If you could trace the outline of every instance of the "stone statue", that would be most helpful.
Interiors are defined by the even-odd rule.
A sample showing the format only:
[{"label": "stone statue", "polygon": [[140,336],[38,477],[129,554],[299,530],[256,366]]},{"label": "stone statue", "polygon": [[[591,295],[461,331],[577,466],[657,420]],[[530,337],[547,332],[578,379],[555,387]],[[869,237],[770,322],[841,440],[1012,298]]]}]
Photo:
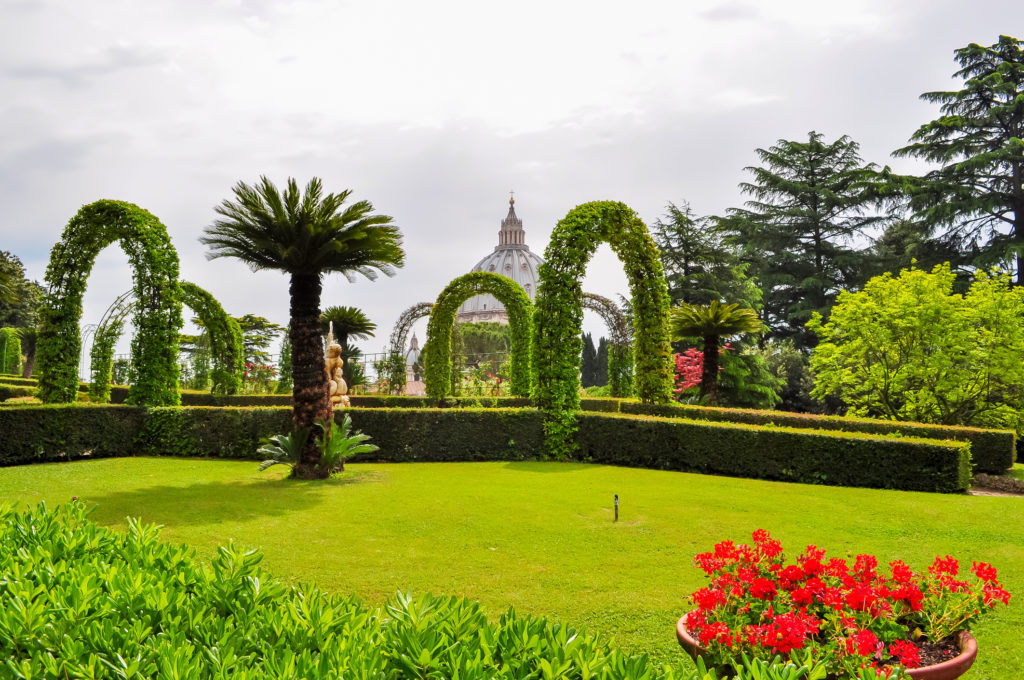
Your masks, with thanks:
[{"label": "stone statue", "polygon": [[349,407],[350,403],[347,394],[348,388],[343,376],[343,368],[344,360],[342,354],[342,346],[336,342],[333,333],[333,322],[329,330],[325,355],[326,375],[330,388],[330,402],[332,408]]}]

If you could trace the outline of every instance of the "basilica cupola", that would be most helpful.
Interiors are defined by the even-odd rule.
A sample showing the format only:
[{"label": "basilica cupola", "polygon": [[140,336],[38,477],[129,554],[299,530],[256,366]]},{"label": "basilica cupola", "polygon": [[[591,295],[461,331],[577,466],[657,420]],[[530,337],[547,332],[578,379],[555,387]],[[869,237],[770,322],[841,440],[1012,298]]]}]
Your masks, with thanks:
[{"label": "basilica cupola", "polygon": [[[473,267],[471,271],[489,271],[508,277],[520,284],[532,301],[535,297],[538,278],[538,269],[543,260],[531,251],[525,242],[525,234],[522,221],[515,213],[515,200],[511,197],[507,216],[502,220],[498,236],[498,243],[493,252],[486,256]],[[471,322],[490,321],[508,323],[507,312],[502,304],[491,295],[480,295],[467,300],[459,309],[457,320],[461,322]]]}]

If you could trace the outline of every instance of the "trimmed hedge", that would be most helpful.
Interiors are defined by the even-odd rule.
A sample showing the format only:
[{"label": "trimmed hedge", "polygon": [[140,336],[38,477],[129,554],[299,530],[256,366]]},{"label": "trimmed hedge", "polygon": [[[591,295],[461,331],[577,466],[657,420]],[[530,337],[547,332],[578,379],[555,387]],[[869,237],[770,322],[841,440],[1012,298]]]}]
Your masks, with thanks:
[{"label": "trimmed hedge", "polygon": [[28,396],[33,397],[37,395],[38,387],[28,385],[0,384],[0,402],[4,401],[11,398],[24,397]]},{"label": "trimmed hedge", "polygon": [[[530,400],[524,397],[449,397],[439,400],[427,397],[384,395],[350,395],[350,402],[353,408],[518,408],[530,406]],[[205,392],[182,392],[181,401],[183,406],[219,406],[242,407],[252,406],[261,407],[292,405],[291,394],[231,395],[218,395]]]},{"label": "trimmed hedge", "polygon": [[856,432],[893,436],[902,435],[915,438],[945,440],[949,439],[971,442],[973,472],[1003,474],[1013,465],[1015,456],[1015,435],[1013,431],[892,421],[759,410],[720,408],[689,405],[665,405],[643,404],[633,401],[620,401],[620,412],[626,414],[643,415],[759,425],[773,425],[803,429]]},{"label": "trimmed hedge", "polygon": [[[580,459],[605,464],[677,470],[809,483],[950,492],[966,490],[970,481],[970,446],[969,442],[928,440],[835,431],[811,430],[615,414],[578,413]],[[208,407],[26,406],[0,408],[0,464],[6,465],[84,456],[158,455],[255,459],[261,439],[291,429],[291,411],[287,406],[256,408]],[[520,460],[537,458],[545,448],[542,415],[537,409],[479,408],[358,408],[336,413],[337,418],[350,413],[354,427],[371,436],[380,450],[355,460],[397,462]]]},{"label": "trimmed hedge", "polygon": [[0,412],[0,466],[89,457],[119,457],[132,455],[136,435],[142,426],[145,415],[144,409],[127,406],[59,405],[37,405],[6,405]]},{"label": "trimmed hedge", "polygon": [[584,413],[579,416],[578,442],[582,456],[596,463],[715,474],[805,483],[924,491],[965,492],[970,484],[970,442],[883,437],[859,433],[781,428],[728,423],[712,423],[677,419]]},{"label": "trimmed hedge", "polygon": [[23,378],[19,376],[7,374],[0,375],[0,382],[6,385],[15,385],[30,386],[34,387],[38,385],[38,381],[34,378]]}]

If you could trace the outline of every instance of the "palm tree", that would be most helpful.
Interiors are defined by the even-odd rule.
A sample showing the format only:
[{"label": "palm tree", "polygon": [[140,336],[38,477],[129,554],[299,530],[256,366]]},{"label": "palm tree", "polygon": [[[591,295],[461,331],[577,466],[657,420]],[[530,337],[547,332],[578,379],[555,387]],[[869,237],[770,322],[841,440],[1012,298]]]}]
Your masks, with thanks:
[{"label": "palm tree", "polygon": [[370,320],[360,308],[348,306],[333,306],[325,309],[320,317],[321,327],[321,333],[326,334],[329,327],[329,323],[333,323],[334,334],[339,343],[343,348],[348,349],[348,339],[357,340],[372,338],[377,327],[375,323]]},{"label": "palm tree", "polygon": [[400,232],[389,216],[373,214],[373,205],[366,200],[345,205],[351,190],[324,195],[320,178],[312,178],[301,193],[292,177],[283,193],[264,175],[254,187],[240,182],[233,187],[234,200],[225,200],[214,209],[219,216],[199,240],[209,247],[208,258],[233,257],[245,262],[253,271],[271,269],[286,272],[290,277],[290,317],[289,336],[292,348],[293,406],[293,431],[309,428],[313,434],[306,443],[299,463],[292,470],[293,477],[308,478],[326,475],[319,467],[321,428],[314,427],[317,417],[330,422],[333,415],[329,402],[329,387],[325,374],[324,349],[319,331],[320,306],[323,275],[334,272],[342,273],[351,281],[357,273],[373,280],[380,271],[389,276],[405,262]]},{"label": "palm tree", "polygon": [[683,303],[671,310],[671,323],[673,334],[676,340],[687,337],[701,337],[703,341],[703,359],[700,395],[701,401],[707,396],[707,403],[714,405],[717,401],[720,339],[724,336],[761,332],[762,326],[755,310],[747,308],[739,308],[738,304],[722,305],[716,300],[709,305],[695,305]]}]

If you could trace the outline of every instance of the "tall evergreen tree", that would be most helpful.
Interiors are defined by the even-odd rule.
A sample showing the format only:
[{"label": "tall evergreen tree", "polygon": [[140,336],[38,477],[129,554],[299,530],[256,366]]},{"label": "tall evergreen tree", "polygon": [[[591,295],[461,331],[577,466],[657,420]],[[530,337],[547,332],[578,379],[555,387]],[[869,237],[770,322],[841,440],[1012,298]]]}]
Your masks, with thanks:
[{"label": "tall evergreen tree", "polygon": [[759,308],[761,303],[761,291],[746,272],[748,265],[741,263],[735,247],[726,242],[715,220],[709,217],[695,216],[689,204],[684,202],[678,205],[669,202],[665,215],[653,224],[652,236],[659,249],[672,303],[708,304],[713,300],[738,302],[744,306]]},{"label": "tall evergreen tree", "polygon": [[594,379],[594,384],[598,386],[604,386],[608,384],[609,380],[608,369],[609,353],[608,342],[606,338],[602,336],[599,341],[596,353],[594,368],[595,368]]},{"label": "tall evergreen tree", "polygon": [[804,326],[815,311],[826,315],[840,290],[860,287],[864,280],[865,251],[856,242],[867,238],[869,229],[883,219],[870,209],[877,196],[878,177],[874,164],[864,164],[859,154],[859,145],[846,135],[827,143],[819,132],[810,131],[806,143],[781,139],[772,148],[756,150],[764,166],[746,168],[754,180],[740,184],[742,191],[754,197],[743,209],[729,209],[729,216],[719,221],[732,243],[738,245],[764,295],[763,319],[772,338],[791,338],[802,350],[813,346],[816,337]]},{"label": "tall evergreen tree", "polygon": [[590,333],[583,333],[583,344],[581,370],[581,383],[582,387],[590,387],[596,385],[597,373],[597,352]]},{"label": "tall evergreen tree", "polygon": [[909,180],[911,206],[929,231],[945,230],[939,237],[971,257],[975,265],[984,267],[1006,263],[1016,270],[1016,285],[1024,285],[1024,40],[1001,35],[997,43],[986,47],[973,43],[954,52],[961,68],[953,76],[964,80],[963,89],[923,93],[921,99],[938,104],[943,115],[919,128],[910,139],[912,143],[894,152],[895,156],[923,158],[941,166],[922,177]]}]

